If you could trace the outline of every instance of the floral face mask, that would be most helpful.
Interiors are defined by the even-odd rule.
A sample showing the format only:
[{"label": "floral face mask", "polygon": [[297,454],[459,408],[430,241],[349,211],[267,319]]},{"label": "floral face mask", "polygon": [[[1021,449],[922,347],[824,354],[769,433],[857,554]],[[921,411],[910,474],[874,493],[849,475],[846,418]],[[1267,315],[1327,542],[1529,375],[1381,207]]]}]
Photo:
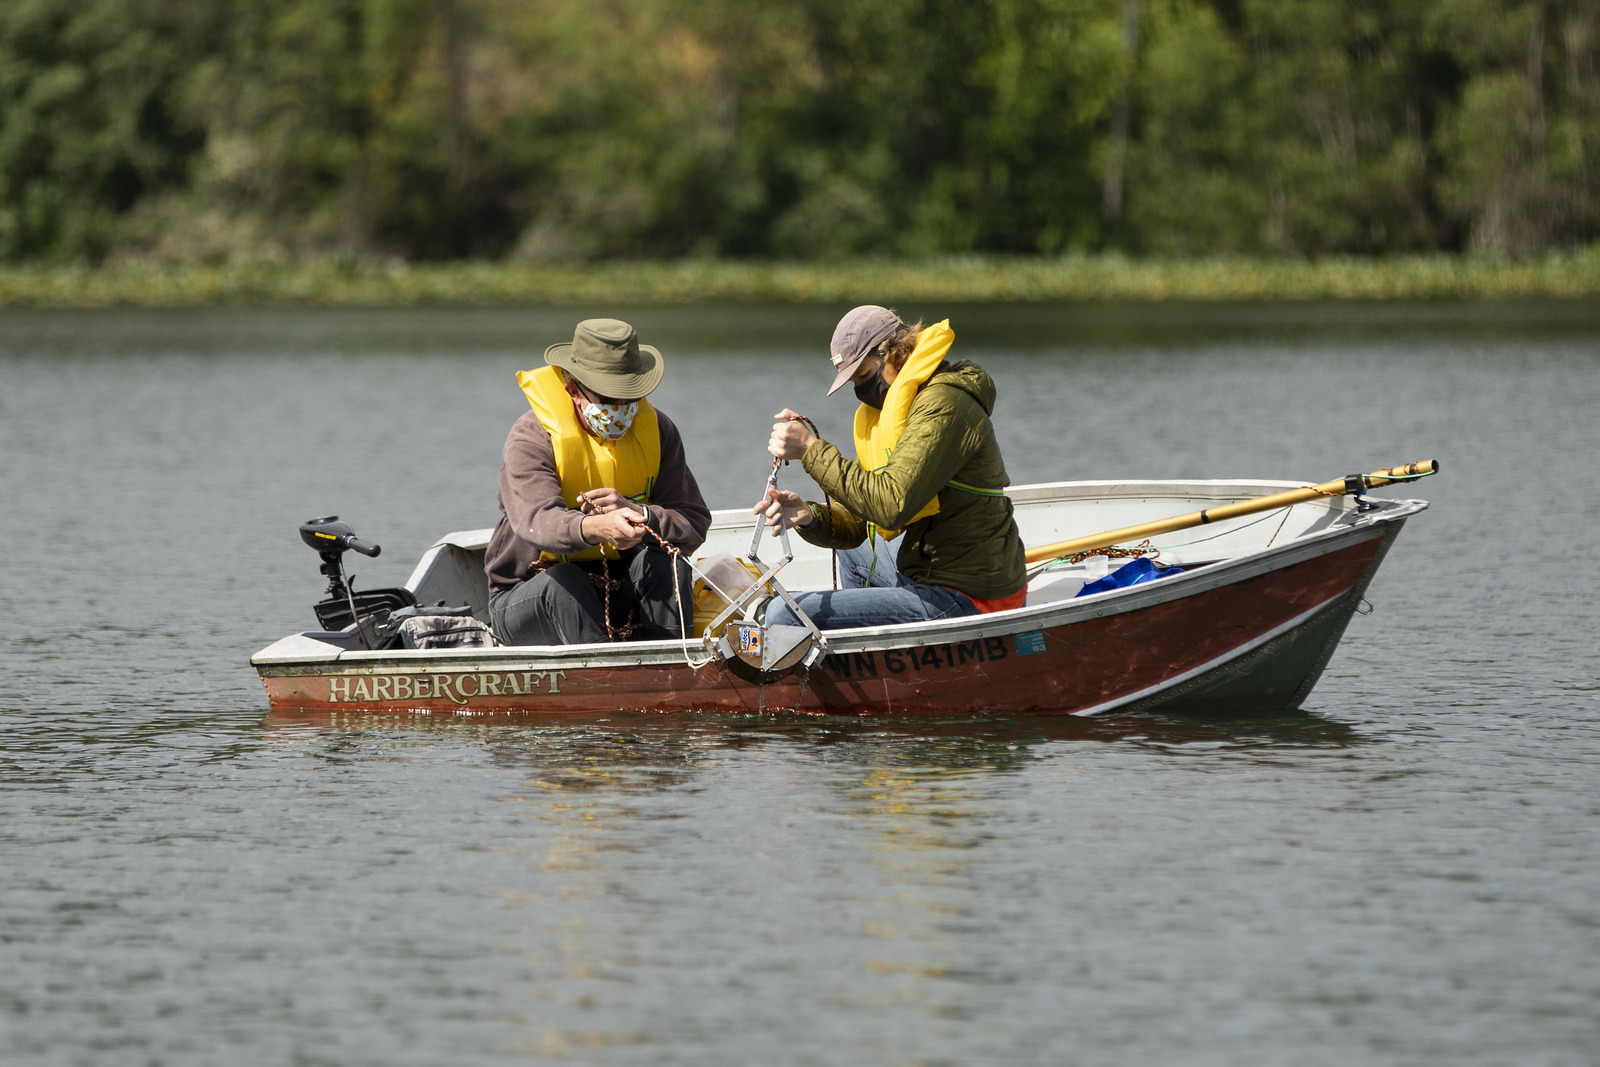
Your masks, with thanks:
[{"label": "floral face mask", "polygon": [[603,404],[588,400],[580,409],[580,415],[586,426],[597,436],[605,440],[615,441],[626,435],[638,411],[638,400],[619,404]]}]

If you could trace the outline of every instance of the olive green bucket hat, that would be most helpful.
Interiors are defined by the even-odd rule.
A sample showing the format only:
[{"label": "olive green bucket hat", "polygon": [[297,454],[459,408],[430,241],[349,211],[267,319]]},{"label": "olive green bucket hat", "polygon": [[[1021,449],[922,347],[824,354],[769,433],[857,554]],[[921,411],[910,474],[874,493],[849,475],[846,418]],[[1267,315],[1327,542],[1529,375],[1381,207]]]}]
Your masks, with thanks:
[{"label": "olive green bucket hat", "polygon": [[582,321],[577,325],[572,343],[553,344],[545,350],[546,363],[567,371],[582,385],[593,392],[612,399],[627,401],[641,399],[656,388],[664,373],[664,359],[656,348],[639,343],[634,327],[620,320],[597,318]]}]

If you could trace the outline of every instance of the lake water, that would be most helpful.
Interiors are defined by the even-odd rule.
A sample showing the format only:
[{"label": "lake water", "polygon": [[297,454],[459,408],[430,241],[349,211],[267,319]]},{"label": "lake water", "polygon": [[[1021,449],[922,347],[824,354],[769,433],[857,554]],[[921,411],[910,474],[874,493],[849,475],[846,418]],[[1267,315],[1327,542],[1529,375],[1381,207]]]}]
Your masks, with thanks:
[{"label": "lake water", "polygon": [[1434,503],[1407,526],[1306,709],[1283,716],[980,722],[628,716],[582,725],[360,721],[321,728],[271,720],[247,656],[286,632],[309,627],[324,582],[295,525],[337,511],[385,553],[351,563],[362,585],[397,584],[439,533],[492,525],[500,443],[525,404],[512,376],[589,314],[623,314],[669,357],[658,405],[677,419],[711,505],[746,505],[760,492],[769,416],[785,403],[814,416],[830,439],[846,437],[851,403],[822,397],[834,307],[0,312],[0,594],[8,611],[0,653],[0,1064],[789,1064],[1600,1064],[1600,305],[904,307],[911,315],[953,318],[958,354],[979,360],[999,381],[998,426],[1013,481],[1162,476],[1322,479],[1432,457],[1444,472],[1407,490]]}]

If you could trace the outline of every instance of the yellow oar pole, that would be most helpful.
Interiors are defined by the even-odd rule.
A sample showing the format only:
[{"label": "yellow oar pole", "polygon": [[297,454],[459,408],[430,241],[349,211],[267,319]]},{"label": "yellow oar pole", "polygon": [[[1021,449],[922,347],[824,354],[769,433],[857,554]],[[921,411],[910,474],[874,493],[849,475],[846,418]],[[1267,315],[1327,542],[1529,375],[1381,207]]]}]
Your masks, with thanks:
[{"label": "yellow oar pole", "polygon": [[1440,469],[1436,460],[1424,460],[1363,475],[1353,475],[1320,484],[1206,509],[1182,515],[1028,549],[1024,556],[1030,565],[1091,550],[1144,539],[1165,533],[1289,506],[1323,497],[1348,495],[1432,474]]}]

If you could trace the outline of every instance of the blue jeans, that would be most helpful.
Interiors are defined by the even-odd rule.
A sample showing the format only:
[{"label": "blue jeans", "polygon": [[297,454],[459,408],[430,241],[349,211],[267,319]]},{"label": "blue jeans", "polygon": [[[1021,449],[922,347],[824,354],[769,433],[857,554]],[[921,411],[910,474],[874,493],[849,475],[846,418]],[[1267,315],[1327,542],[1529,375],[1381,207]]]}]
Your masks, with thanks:
[{"label": "blue jeans", "polygon": [[[898,541],[886,544],[875,536],[859,547],[838,552],[840,590],[796,594],[800,608],[822,629],[842,629],[969,616],[979,613],[972,601],[962,593],[940,586],[917,583],[899,572],[894,560]],[[779,598],[768,603],[764,620],[767,625],[802,625],[791,609]]]}]

